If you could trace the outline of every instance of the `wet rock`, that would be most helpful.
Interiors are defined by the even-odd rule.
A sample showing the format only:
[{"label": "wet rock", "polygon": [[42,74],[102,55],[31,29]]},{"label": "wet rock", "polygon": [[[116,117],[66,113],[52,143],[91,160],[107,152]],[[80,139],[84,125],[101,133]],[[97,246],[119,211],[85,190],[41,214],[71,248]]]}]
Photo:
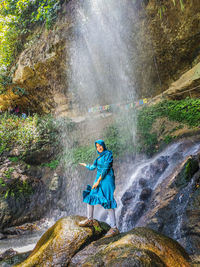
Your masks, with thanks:
[{"label": "wet rock", "polygon": [[3,228],[3,233],[7,235],[18,235],[22,234],[22,231],[21,230],[16,228],[17,227],[12,227],[4,229]]},{"label": "wet rock", "polygon": [[145,203],[142,201],[138,201],[132,209],[131,210],[131,206],[128,206],[128,207],[125,214],[125,219],[123,221],[127,228],[125,229],[130,229],[135,226],[136,223],[140,218],[143,214],[145,207]]},{"label": "wet rock", "polygon": [[16,252],[16,253],[11,254],[7,257],[1,260],[0,261],[0,266],[3,267],[11,267],[22,262],[29,256],[31,252],[19,253]]},{"label": "wet rock", "polygon": [[147,182],[147,180],[143,178],[139,179],[139,185],[142,187],[146,186]]},{"label": "wet rock", "polygon": [[41,144],[41,147],[38,147],[37,149],[30,151],[32,150],[27,151],[25,155],[24,156],[24,160],[27,164],[36,165],[41,165],[41,163],[47,162],[51,161],[50,160],[53,156],[55,152],[55,150],[53,146],[47,145],[46,146]]},{"label": "wet rock", "polygon": [[148,167],[145,166],[142,170],[144,173],[146,177],[149,181],[150,184],[154,184],[160,176],[165,170],[168,166],[169,165],[168,160],[168,156],[162,156],[156,160]]},{"label": "wet rock", "polygon": [[108,231],[109,227],[106,223],[97,223],[94,227],[90,228],[86,227],[79,227],[78,222],[86,217],[74,216],[69,216],[59,220],[41,237],[33,251],[26,261],[21,264],[17,265],[22,267],[41,266],[67,266],[73,255],[89,242],[99,238]]},{"label": "wet rock", "polygon": [[7,250],[1,254],[0,255],[0,260],[6,259],[13,256],[17,254],[18,253],[11,248]]},{"label": "wet rock", "polygon": [[176,239],[185,248],[187,252],[194,255],[198,255],[200,248],[200,224],[199,220],[200,212],[200,170],[198,170],[198,155],[196,156],[190,156],[177,166],[174,173],[169,176],[152,192],[151,201],[147,207],[145,212],[137,223],[137,225],[146,226],[159,231],[168,236]]},{"label": "wet rock", "polygon": [[144,188],[141,193],[140,195],[140,199],[142,200],[146,200],[151,196],[152,190],[151,188]]},{"label": "wet rock", "polygon": [[[189,157],[183,167],[176,180],[175,181],[175,185],[178,187],[183,187],[187,185],[190,181],[192,177],[199,169],[199,162],[197,158],[198,157],[191,157],[193,156]],[[173,183],[172,186],[174,185]]]},{"label": "wet rock", "polygon": [[189,257],[182,247],[175,241],[152,230],[145,228],[136,228],[128,232],[121,234],[111,238],[104,238],[96,241],[92,243],[84,248],[73,257],[69,265],[70,267],[81,266],[95,266],[93,267],[102,266],[122,266],[149,267],[158,266],[189,267]]},{"label": "wet rock", "polygon": [[[0,229],[3,230],[12,226],[20,225],[30,221],[37,220],[44,216],[46,213],[56,205],[61,196],[61,190],[63,178],[62,171],[58,166],[55,170],[47,167],[37,166],[31,166],[26,164],[20,160],[13,162],[0,157],[2,161],[0,168],[0,178],[1,176],[0,192],[1,196],[0,201]],[[8,234],[21,234],[21,230],[16,228],[12,230],[10,229]]]},{"label": "wet rock", "polygon": [[8,238],[7,237],[5,234],[1,233],[0,234],[0,240]]},{"label": "wet rock", "polygon": [[121,199],[121,200],[124,206],[125,205],[131,203],[131,201],[135,198],[135,194],[132,192],[128,191],[126,192],[125,192]]}]

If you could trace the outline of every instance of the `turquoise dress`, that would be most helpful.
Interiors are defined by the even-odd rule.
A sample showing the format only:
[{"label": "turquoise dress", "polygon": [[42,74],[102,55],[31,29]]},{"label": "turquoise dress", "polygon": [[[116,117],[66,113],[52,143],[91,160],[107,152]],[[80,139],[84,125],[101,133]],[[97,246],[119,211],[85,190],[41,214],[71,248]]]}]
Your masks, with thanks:
[{"label": "turquoise dress", "polygon": [[113,168],[112,169],[113,159],[112,152],[106,149],[106,147],[103,140],[99,140],[95,142],[95,148],[96,146],[96,142],[104,147],[104,151],[101,153],[98,152],[100,156],[94,161],[93,165],[86,165],[87,170],[93,170],[97,169],[97,174],[94,183],[96,183],[100,176],[101,174],[102,179],[96,189],[92,189],[92,188],[89,184],[84,192],[83,190],[83,202],[87,203],[91,205],[95,205],[99,204],[105,208],[106,209],[113,209],[117,207],[117,204],[114,198],[115,182],[115,178]]}]

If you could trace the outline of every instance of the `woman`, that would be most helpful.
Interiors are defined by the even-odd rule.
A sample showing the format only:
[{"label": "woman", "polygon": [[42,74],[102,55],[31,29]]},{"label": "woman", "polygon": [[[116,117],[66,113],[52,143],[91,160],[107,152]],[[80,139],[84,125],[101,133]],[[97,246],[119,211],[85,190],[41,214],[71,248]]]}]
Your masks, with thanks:
[{"label": "woman", "polygon": [[80,226],[84,227],[88,226],[92,226],[95,222],[93,218],[94,209],[94,205],[99,204],[108,210],[109,215],[111,224],[111,228],[105,236],[112,236],[119,233],[116,224],[115,210],[114,209],[118,206],[114,198],[115,182],[114,172],[112,167],[113,159],[112,152],[107,149],[103,140],[98,140],[95,142],[95,146],[99,155],[99,157],[94,161],[93,165],[86,165],[84,162],[79,164],[83,166],[90,170],[95,170],[97,167],[97,173],[96,178],[92,187],[88,185],[86,190],[83,193],[83,202],[87,203],[87,219],[79,223]]}]

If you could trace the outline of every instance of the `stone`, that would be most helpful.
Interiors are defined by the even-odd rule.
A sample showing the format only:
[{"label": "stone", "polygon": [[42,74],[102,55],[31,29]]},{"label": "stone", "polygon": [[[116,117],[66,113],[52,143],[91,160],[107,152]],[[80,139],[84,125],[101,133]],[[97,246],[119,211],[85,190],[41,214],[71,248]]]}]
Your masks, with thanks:
[{"label": "stone", "polygon": [[193,176],[199,169],[199,163],[197,158],[195,157],[189,156],[191,157],[188,157],[183,167],[176,180],[175,181],[175,185],[178,187],[182,187],[186,186]]},{"label": "stone", "polygon": [[14,256],[18,253],[11,248],[9,249],[4,252],[0,254],[0,260],[6,259],[10,257]]},{"label": "stone", "polygon": [[145,175],[146,179],[148,180],[148,184],[153,185],[165,170],[168,166],[169,165],[168,160],[168,156],[161,156],[148,166],[145,166],[142,170],[142,171]]},{"label": "stone", "polygon": [[128,192],[125,192],[121,199],[123,205],[129,204],[135,197],[135,194],[132,192],[126,191]]},{"label": "stone", "polygon": [[39,266],[43,267],[48,266],[68,266],[71,259],[81,248],[90,242],[94,240],[99,238],[109,230],[109,226],[107,224],[99,222],[96,226],[90,228],[86,227],[81,227],[77,224],[86,217],[76,216],[68,216],[57,221],[41,238],[36,245],[36,246],[30,256],[22,263],[16,266],[20,267],[24,267]]},{"label": "stone", "polygon": [[130,206],[127,207],[123,222],[126,226],[126,229],[130,229],[135,226],[136,223],[140,218],[143,214],[146,205],[145,205],[144,201],[138,201],[133,208]]},{"label": "stone", "polygon": [[139,184],[142,188],[143,187],[147,184],[147,180],[143,178],[140,178],[139,180]]},{"label": "stone", "polygon": [[200,191],[199,186],[200,182],[199,157],[199,153],[195,156],[189,156],[180,163],[177,166],[174,172],[165,179],[151,194],[151,202],[147,205],[145,213],[140,218],[136,225],[138,225],[152,228],[172,238],[175,238],[186,250],[190,254],[196,257],[199,253],[200,235],[200,225],[199,221],[200,211]]},{"label": "stone", "polygon": [[8,238],[7,237],[5,234],[1,233],[0,234],[0,240]]},{"label": "stone", "polygon": [[181,246],[175,241],[150,229],[139,227],[141,228],[136,228],[130,231],[111,238],[103,238],[92,243],[84,248],[73,257],[69,265],[70,267],[81,266],[89,266],[93,267],[102,266],[118,266],[122,267],[127,266],[143,267],[152,266],[157,266],[190,267],[190,258]]},{"label": "stone", "polygon": [[140,199],[142,200],[146,200],[151,196],[152,190],[151,188],[144,188],[141,193],[140,195]]},{"label": "stone", "polygon": [[164,99],[162,98],[175,100],[176,99],[183,99],[187,97],[188,96],[192,96],[193,98],[198,97],[199,97],[199,90],[200,84],[198,87],[197,85],[200,79],[200,63],[196,65],[191,69],[183,74],[177,81],[173,82],[167,90],[161,94],[157,96],[153,99],[154,104]]}]

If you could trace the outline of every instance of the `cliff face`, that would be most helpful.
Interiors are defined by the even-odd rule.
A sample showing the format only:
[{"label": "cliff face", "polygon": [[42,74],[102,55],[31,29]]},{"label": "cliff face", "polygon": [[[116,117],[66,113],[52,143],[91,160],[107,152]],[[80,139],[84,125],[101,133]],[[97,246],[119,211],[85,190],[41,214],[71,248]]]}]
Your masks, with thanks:
[{"label": "cliff face", "polygon": [[[68,65],[68,57],[66,52],[68,47],[67,38],[71,36],[70,31],[71,24],[70,20],[70,16],[66,11],[66,6],[63,6],[63,10],[52,30],[45,29],[44,25],[35,29],[31,36],[29,37],[24,50],[20,55],[16,62],[16,68],[13,77],[13,83],[8,90],[7,94],[0,96],[0,105],[7,109],[11,105],[19,105],[22,111],[29,111],[40,113],[49,113],[50,111],[55,112],[58,105],[59,105],[60,109],[67,109],[68,99],[65,93],[67,86],[67,80],[66,76]],[[25,95],[14,94],[12,89],[15,85],[25,89]]]},{"label": "cliff face", "polygon": [[136,48],[137,58],[137,67],[135,71],[138,91],[144,95],[154,96],[168,88],[170,84],[178,79],[181,75],[199,62],[200,54],[199,46],[200,36],[199,32],[200,20],[200,2],[196,0],[188,1],[184,1],[184,9],[181,9],[179,1],[173,1],[176,3],[175,7],[172,0],[163,1],[151,0],[147,4],[145,9],[141,8],[137,4],[138,12],[138,18],[133,44]]},{"label": "cliff face", "polygon": [[[148,97],[157,95],[165,90],[184,73],[192,68],[199,62],[200,56],[199,44],[200,40],[199,28],[200,20],[200,2],[197,0],[185,1],[184,5],[184,9],[181,9],[179,1],[175,1],[176,5],[170,0],[165,1],[162,3],[157,0],[144,1],[141,6],[141,1],[126,1],[129,6],[129,11],[126,18],[131,23],[132,27],[130,39],[131,45],[134,49],[131,48],[131,59],[135,75],[134,79],[137,92],[140,97],[144,96]],[[35,112],[46,113],[52,112],[61,115],[67,115],[71,114],[70,107],[71,96],[67,89],[68,85],[67,72],[69,68],[70,44],[73,37],[72,31],[73,23],[73,11],[75,7],[76,0],[63,4],[62,11],[54,28],[48,31],[41,27],[32,34],[26,47],[17,60],[16,69],[13,79],[13,83],[26,90],[26,95],[22,96],[13,94],[11,87],[7,94],[0,96],[0,104],[4,109],[11,105],[19,104],[22,110],[27,111],[28,109]]]}]

